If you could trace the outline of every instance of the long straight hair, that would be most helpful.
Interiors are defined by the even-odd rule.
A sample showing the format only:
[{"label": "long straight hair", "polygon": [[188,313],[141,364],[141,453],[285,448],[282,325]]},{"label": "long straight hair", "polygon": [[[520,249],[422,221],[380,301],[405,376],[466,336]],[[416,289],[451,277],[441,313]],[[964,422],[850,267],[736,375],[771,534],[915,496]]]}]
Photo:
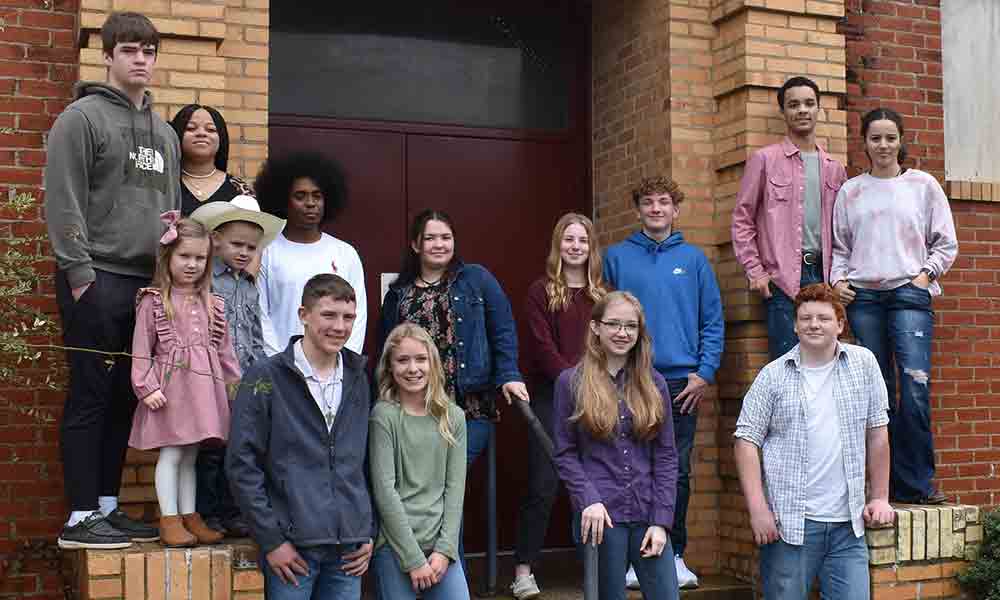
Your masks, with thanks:
[{"label": "long straight hair", "polygon": [[212,245],[210,239],[210,233],[206,227],[199,222],[189,218],[182,218],[175,224],[178,234],[176,239],[169,244],[159,244],[157,263],[152,282],[152,286],[159,289],[166,314],[168,319],[172,319],[175,313],[172,301],[172,289],[173,283],[170,268],[171,258],[178,245],[184,240],[209,240],[206,266],[201,276],[194,284],[211,323],[213,314],[211,296]]},{"label": "long straight hair", "polygon": [[623,397],[633,417],[633,433],[638,440],[647,441],[656,436],[665,419],[664,401],[654,382],[652,374],[652,345],[641,304],[635,296],[625,291],[612,291],[596,303],[592,312],[591,324],[585,342],[585,352],[579,364],[574,383],[575,409],[569,420],[579,423],[592,437],[599,439],[611,439],[614,435],[619,422],[618,403],[619,396],[607,371],[607,355],[594,328],[599,326],[609,305],[618,302],[626,302],[635,308],[639,325],[636,344],[629,353],[625,366]]},{"label": "long straight hair", "polygon": [[601,255],[593,224],[586,216],[572,212],[561,216],[553,231],[549,253],[546,263],[546,276],[548,280],[545,287],[548,300],[548,310],[553,313],[565,310],[570,303],[569,287],[564,274],[561,252],[561,243],[566,230],[570,225],[577,224],[584,228],[588,236],[589,254],[585,269],[587,276],[586,294],[596,303],[608,293],[603,280]]},{"label": "long straight hair", "polygon": [[217,170],[227,172],[230,142],[226,121],[218,110],[208,105],[190,104],[180,109],[173,118],[170,123],[183,147],[183,141],[187,126],[195,112],[200,109],[204,109],[210,116],[216,128],[219,140],[219,145],[213,162]]},{"label": "long straight hair", "polygon": [[437,421],[439,433],[449,446],[454,446],[457,442],[452,431],[453,425],[450,420],[449,413],[450,398],[446,391],[444,373],[439,353],[429,333],[423,327],[407,321],[395,327],[388,336],[376,370],[376,377],[378,384],[379,400],[395,404],[400,404],[398,387],[392,373],[391,361],[396,350],[403,339],[412,339],[422,344],[428,353],[429,363],[428,383],[425,394],[424,403],[427,413]]}]

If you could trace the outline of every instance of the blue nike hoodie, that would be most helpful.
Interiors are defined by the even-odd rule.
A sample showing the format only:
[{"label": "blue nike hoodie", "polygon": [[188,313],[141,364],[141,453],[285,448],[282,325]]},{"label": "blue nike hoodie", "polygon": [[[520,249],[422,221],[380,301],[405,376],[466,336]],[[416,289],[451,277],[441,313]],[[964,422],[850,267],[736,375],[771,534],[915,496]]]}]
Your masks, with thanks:
[{"label": "blue nike hoodie", "polygon": [[709,383],[714,383],[715,373],[720,364],[724,341],[724,320],[720,293],[716,277],[705,254],[697,247],[685,242],[680,232],[673,232],[664,242],[658,243],[640,231],[623,241],[608,248],[603,263],[604,277],[615,289],[631,292],[642,304],[654,349],[654,366],[666,379],[684,379],[693,371]]}]

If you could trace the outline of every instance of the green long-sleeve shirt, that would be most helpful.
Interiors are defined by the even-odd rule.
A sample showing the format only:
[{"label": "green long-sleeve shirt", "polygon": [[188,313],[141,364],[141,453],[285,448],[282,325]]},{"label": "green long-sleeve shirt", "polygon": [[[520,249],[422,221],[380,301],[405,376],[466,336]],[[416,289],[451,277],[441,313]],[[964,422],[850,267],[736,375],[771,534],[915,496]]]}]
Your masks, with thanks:
[{"label": "green long-sleeve shirt", "polygon": [[369,436],[369,460],[374,499],[380,518],[380,531],[374,547],[388,543],[399,559],[402,570],[408,572],[426,563],[426,552],[438,552],[453,560],[458,560],[458,536],[463,507],[466,473],[466,425],[464,412],[455,404],[449,405],[449,415],[456,444],[451,447],[440,434],[437,421],[431,416],[414,416],[406,413],[398,404],[379,401],[371,413]]}]

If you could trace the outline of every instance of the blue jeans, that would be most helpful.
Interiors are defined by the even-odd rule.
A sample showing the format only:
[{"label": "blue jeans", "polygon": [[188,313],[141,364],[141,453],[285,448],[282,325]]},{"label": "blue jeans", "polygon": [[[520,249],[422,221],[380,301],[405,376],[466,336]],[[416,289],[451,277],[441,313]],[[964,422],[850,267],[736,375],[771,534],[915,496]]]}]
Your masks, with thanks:
[{"label": "blue jeans", "polygon": [[[484,419],[466,419],[467,435],[467,471],[471,470],[472,466],[477,458],[486,450],[488,443],[491,430],[495,429],[495,424],[491,421]],[[466,566],[464,547],[464,516],[460,527],[459,542],[459,554],[463,566]],[[469,501],[468,496],[464,500]]]},{"label": "blue jeans", "polygon": [[[687,535],[686,520],[690,496],[690,489],[691,455],[694,444],[697,422],[697,415],[696,411],[686,414],[680,413],[680,404],[672,404],[672,410],[675,442],[678,458],[678,475],[676,487],[676,496],[674,520],[670,535],[673,553],[678,556],[683,556],[687,543]],[[669,391],[672,399],[677,397],[687,384],[688,379],[667,379]]]},{"label": "blue jeans", "polygon": [[868,553],[864,536],[856,537],[850,522],[830,523],[812,521],[807,519],[805,523],[805,537],[803,546],[795,546],[779,540],[761,547],[760,561],[761,577],[764,597],[768,600],[807,600],[814,580],[819,577],[822,599],[868,600],[870,596]]},{"label": "blue jeans", "polygon": [[326,546],[296,549],[308,565],[309,575],[296,575],[299,586],[284,583],[270,568],[263,558],[261,564],[265,578],[266,598],[272,600],[361,600],[361,578],[345,574],[342,570],[343,560],[342,555],[356,550],[358,546],[354,544],[342,546]]},{"label": "blue jeans", "polygon": [[[374,570],[376,590],[378,600],[411,600],[416,598],[409,574],[401,569],[396,555],[388,544],[384,544],[375,553],[372,566]],[[470,597],[466,580],[460,560],[450,565],[442,580],[430,588],[422,591],[422,598],[429,600],[468,600]]]},{"label": "blue jeans", "polygon": [[[794,330],[795,317],[794,301],[777,286],[772,282],[769,286],[772,297],[764,301],[767,311],[768,347],[770,360],[775,360],[793,348],[799,342]],[[812,265],[803,264],[800,279],[800,287],[823,282],[823,274],[822,261],[818,260]]]},{"label": "blue jeans", "polygon": [[[887,386],[889,402],[889,432],[891,456],[890,497],[899,501],[917,501],[932,494],[935,469],[930,417],[929,390],[934,317],[929,292],[910,283],[891,290],[870,290],[854,288],[857,297],[846,307],[851,328],[859,343],[872,351],[877,359]],[[899,390],[899,403],[895,401],[897,385]]]},{"label": "blue jeans", "polygon": [[660,556],[648,558],[643,558],[640,552],[642,541],[649,526],[647,523],[629,522],[614,523],[614,528],[604,528],[604,538],[598,551],[600,600],[626,600],[625,576],[629,563],[635,568],[643,598],[649,600],[676,600],[680,597],[674,562],[669,550],[671,543],[668,536],[667,544]]}]

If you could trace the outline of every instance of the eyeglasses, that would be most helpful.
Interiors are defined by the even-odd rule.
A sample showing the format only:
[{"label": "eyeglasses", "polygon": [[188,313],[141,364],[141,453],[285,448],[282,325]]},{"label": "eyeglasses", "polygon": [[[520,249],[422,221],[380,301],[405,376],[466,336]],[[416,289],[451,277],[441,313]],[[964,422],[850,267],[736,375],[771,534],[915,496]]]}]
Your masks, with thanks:
[{"label": "eyeglasses", "polygon": [[602,321],[600,323],[611,330],[616,334],[624,330],[627,335],[635,335],[639,328],[639,322],[624,322],[616,320]]}]

